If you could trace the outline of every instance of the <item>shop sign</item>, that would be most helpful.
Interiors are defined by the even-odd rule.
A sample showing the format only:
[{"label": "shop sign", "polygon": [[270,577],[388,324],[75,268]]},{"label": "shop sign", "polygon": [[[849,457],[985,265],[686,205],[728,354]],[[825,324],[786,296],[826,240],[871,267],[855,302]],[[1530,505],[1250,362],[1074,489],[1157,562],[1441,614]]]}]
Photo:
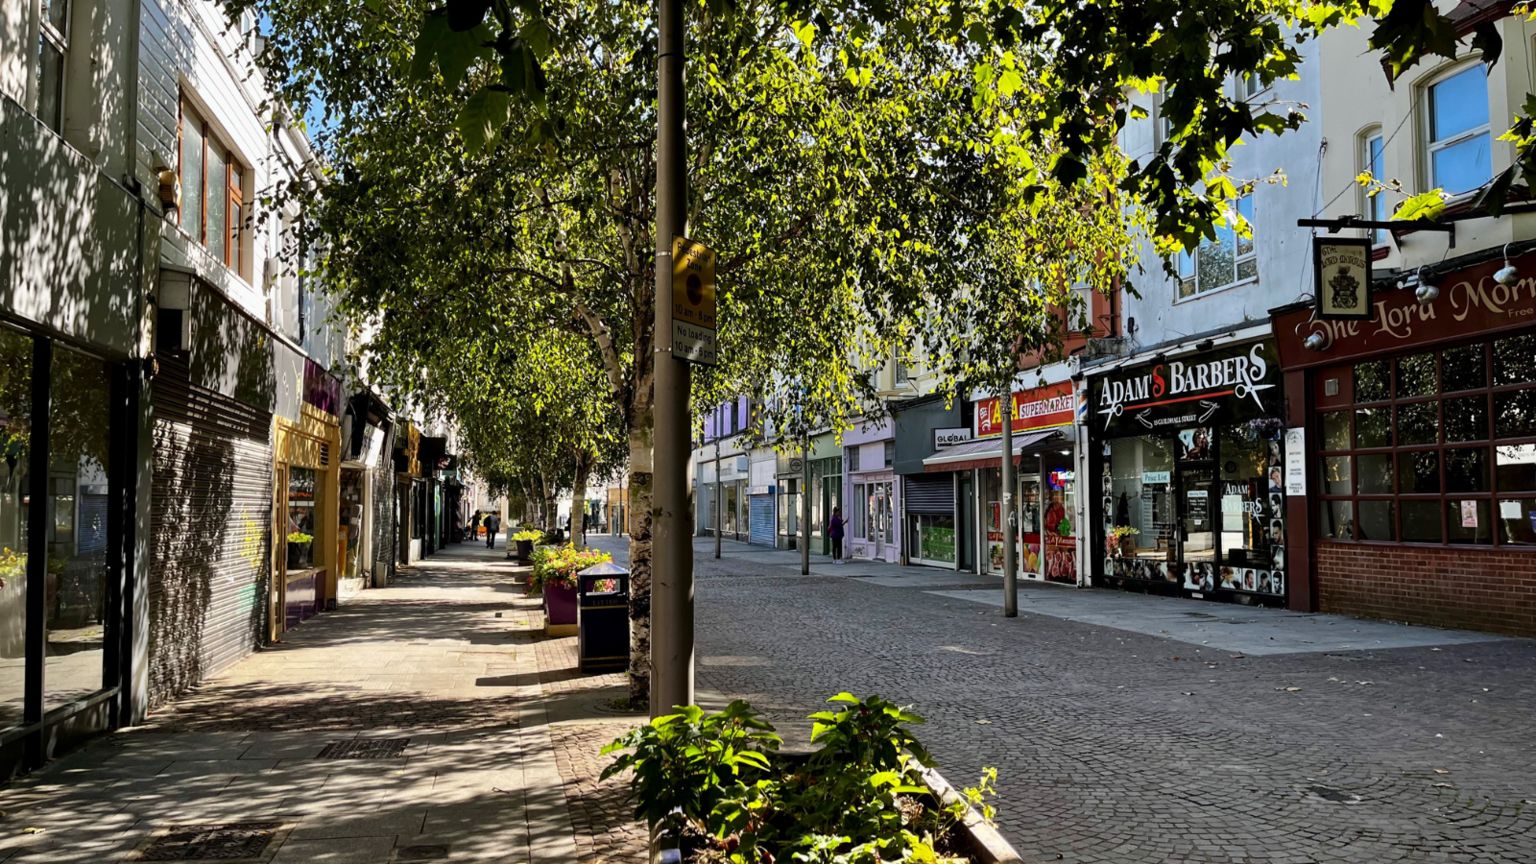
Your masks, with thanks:
[{"label": "shop sign", "polygon": [[341,400],[341,381],[313,359],[305,358],[303,401],[333,416],[339,416]]},{"label": "shop sign", "polygon": [[672,337],[672,356],[702,365],[716,365],[716,313],[715,252],[703,244],[679,236],[673,238],[672,251],[673,270]]},{"label": "shop sign", "polygon": [[1315,237],[1313,245],[1315,276],[1315,306],[1318,319],[1363,320],[1370,318],[1372,293],[1371,270],[1372,241],[1367,238],[1343,238]]},{"label": "shop sign", "polygon": [[934,428],[934,447],[935,451],[949,448],[972,440],[970,428],[962,427],[954,427],[950,428]]},{"label": "shop sign", "polygon": [[[1071,424],[1074,418],[1073,382],[1067,381],[1013,393],[1014,415],[1012,426],[1015,433],[1042,429]],[[976,402],[975,408],[975,438],[982,439],[1002,435],[1001,401],[997,396]]]},{"label": "shop sign", "polygon": [[1121,369],[1090,379],[1090,392],[1095,428],[1110,437],[1174,428],[1221,425],[1280,413],[1280,369],[1271,342],[1261,342],[1244,345],[1223,347],[1179,360],[1161,361]]},{"label": "shop sign", "polygon": [[[1413,290],[1403,289],[1384,292],[1373,297],[1368,320],[1319,320],[1311,307],[1300,307],[1274,316],[1273,327],[1279,355],[1285,368],[1298,368],[1376,352],[1407,349],[1536,323],[1536,255],[1526,254],[1513,260],[1521,278],[1507,286],[1492,277],[1504,265],[1501,258],[1473,267],[1430,278],[1439,289],[1439,297],[1428,303],[1419,303]],[[1316,335],[1315,348],[1307,348],[1306,341]]]}]

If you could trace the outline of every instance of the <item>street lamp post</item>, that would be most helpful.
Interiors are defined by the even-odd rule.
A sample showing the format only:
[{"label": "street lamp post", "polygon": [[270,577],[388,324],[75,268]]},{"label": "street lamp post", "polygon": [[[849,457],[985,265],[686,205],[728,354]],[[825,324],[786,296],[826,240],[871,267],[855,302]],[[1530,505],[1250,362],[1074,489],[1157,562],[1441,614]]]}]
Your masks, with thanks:
[{"label": "street lamp post", "polygon": [[801,511],[801,575],[810,575],[810,560],[811,514],[810,483],[811,479],[808,438],[806,438],[802,446]]},{"label": "street lamp post", "polygon": [[658,47],[655,258],[653,495],[650,712],[653,717],[694,702],[693,662],[694,658],[692,549],[688,511],[686,468],[690,441],[688,411],[691,375],[686,361],[673,357],[673,240],[684,233],[686,186],[683,73],[685,41],[683,0],[657,0]]},{"label": "street lamp post", "polygon": [[1003,517],[1004,611],[1005,617],[1017,617],[1017,586],[1015,537],[1016,533],[1016,518],[1014,496],[1016,481],[1012,439],[1013,397],[1010,382],[1006,392],[999,397],[1005,406],[1002,412],[1002,453],[1001,472]]}]

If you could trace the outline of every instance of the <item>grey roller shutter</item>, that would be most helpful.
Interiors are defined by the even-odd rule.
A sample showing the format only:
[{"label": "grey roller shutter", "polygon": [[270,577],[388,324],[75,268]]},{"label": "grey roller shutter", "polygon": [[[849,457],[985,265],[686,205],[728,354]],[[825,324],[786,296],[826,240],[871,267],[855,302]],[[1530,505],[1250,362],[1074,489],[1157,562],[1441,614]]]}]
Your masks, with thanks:
[{"label": "grey roller shutter", "polygon": [[749,507],[749,539],[752,544],[771,546],[775,545],[774,499],[772,495],[751,496]]},{"label": "grey roller shutter", "polygon": [[190,383],[184,360],[162,356],[152,387],[154,413],[150,582],[150,705],[161,704],[254,651],[262,637],[269,575],[272,490],[271,414]]},{"label": "grey roller shutter", "polygon": [[947,473],[934,476],[910,476],[906,478],[904,491],[905,499],[905,512],[915,514],[953,514],[955,501],[953,475]]}]

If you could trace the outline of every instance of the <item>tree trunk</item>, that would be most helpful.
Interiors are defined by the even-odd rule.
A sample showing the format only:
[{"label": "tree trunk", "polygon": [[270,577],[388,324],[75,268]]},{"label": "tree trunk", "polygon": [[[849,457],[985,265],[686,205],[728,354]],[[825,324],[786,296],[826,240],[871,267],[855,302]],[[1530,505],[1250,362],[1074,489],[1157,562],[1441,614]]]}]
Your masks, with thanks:
[{"label": "tree trunk", "polygon": [[585,521],[586,517],[586,503],[585,494],[590,472],[591,460],[580,455],[576,461],[576,465],[571,508],[571,541],[579,550],[586,547]]},{"label": "tree trunk", "polygon": [[652,519],[652,488],[653,458],[650,409],[647,404],[643,413],[635,413],[636,420],[629,433],[629,499],[628,504],[631,526],[629,556],[630,582],[631,654],[629,667],[630,707],[648,707],[651,672],[651,631],[650,626]]}]

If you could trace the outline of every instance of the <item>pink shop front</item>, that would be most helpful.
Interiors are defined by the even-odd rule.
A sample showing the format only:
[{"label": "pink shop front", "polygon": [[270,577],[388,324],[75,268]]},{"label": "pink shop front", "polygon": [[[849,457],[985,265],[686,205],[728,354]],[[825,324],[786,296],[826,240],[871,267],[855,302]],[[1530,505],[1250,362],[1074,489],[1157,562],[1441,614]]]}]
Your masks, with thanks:
[{"label": "pink shop front", "polygon": [[897,563],[900,559],[900,484],[893,469],[895,442],[891,421],[887,418],[858,425],[844,435],[843,500],[848,503],[844,517],[847,521],[846,550],[848,557]]}]

